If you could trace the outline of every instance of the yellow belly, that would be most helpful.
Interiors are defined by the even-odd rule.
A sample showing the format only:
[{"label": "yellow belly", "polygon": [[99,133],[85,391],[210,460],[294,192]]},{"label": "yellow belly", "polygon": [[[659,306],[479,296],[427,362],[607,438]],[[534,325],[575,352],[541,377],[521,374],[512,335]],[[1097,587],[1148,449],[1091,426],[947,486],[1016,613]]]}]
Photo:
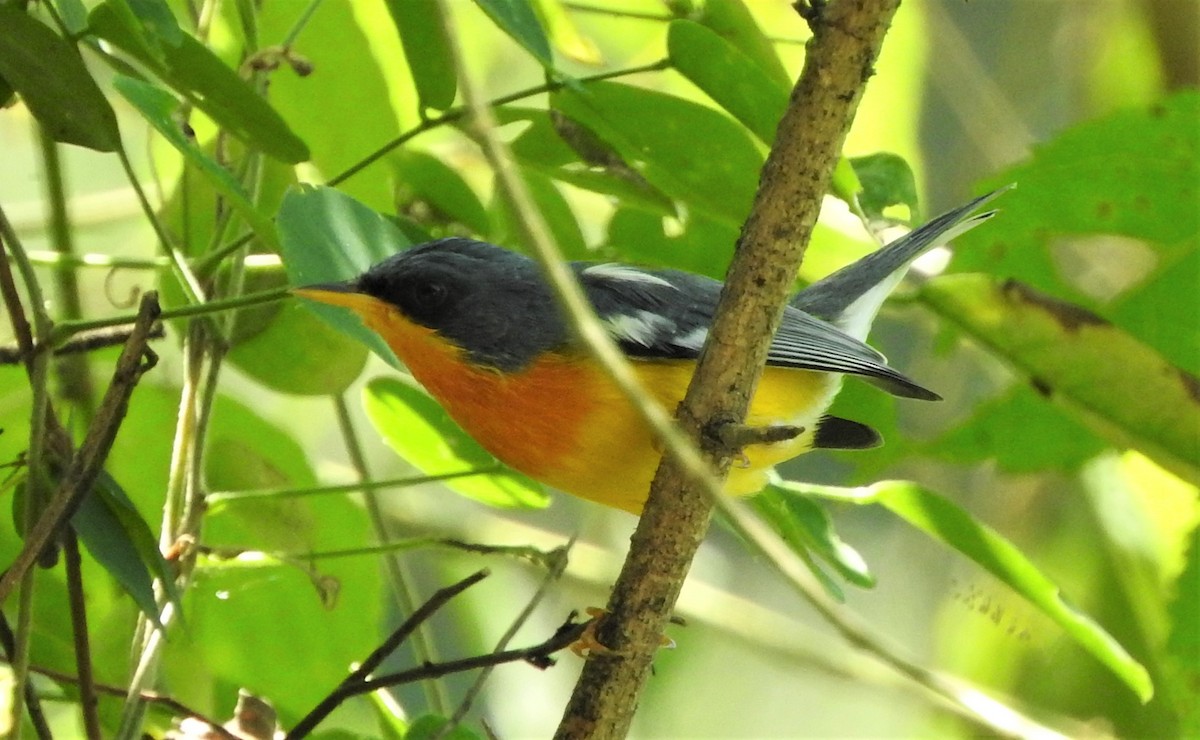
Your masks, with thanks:
[{"label": "yellow belly", "polygon": [[[592,396],[603,400],[592,413],[575,444],[576,453],[570,458],[587,462],[559,469],[552,475],[542,477],[543,482],[570,493],[634,513],[640,513],[661,457],[661,448],[633,406],[606,377],[593,378]],[[746,419],[750,425],[794,424],[806,429],[799,437],[785,442],[748,447],[731,468],[724,491],[733,495],[749,495],[765,486],[767,473],[773,466],[811,450],[816,422],[838,388],[837,375],[767,367]],[[690,379],[692,364],[681,361],[633,363],[647,391],[671,413],[676,408]]]}]

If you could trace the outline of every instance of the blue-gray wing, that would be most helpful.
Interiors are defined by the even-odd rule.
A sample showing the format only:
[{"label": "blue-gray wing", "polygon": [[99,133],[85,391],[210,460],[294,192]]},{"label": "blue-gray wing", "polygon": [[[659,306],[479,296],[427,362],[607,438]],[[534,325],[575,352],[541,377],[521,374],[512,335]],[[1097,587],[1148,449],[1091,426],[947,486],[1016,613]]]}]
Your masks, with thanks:
[{"label": "blue-gray wing", "polygon": [[[688,273],[671,270],[645,270],[624,265],[575,263],[573,267],[600,319],[627,355],[642,359],[695,359],[704,344],[721,288],[719,281]],[[928,400],[940,398],[888,366],[883,355],[829,323],[789,306],[769,350],[767,364],[773,366],[856,375],[895,395]]]}]

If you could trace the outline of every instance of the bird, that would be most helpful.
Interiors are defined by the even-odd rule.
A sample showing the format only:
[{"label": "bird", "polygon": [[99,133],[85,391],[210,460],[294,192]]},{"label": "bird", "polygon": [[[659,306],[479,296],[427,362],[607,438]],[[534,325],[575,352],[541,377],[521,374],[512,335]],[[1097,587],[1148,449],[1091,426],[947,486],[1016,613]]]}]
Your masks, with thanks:
[{"label": "bird", "polygon": [[[537,262],[523,254],[470,238],[448,237],[421,244],[387,257],[349,281],[308,285],[292,289],[301,298],[348,309],[383,339],[411,374],[467,433],[504,464],[554,489],[636,514],[641,513],[662,449],[632,403],[577,340]],[[941,397],[893,368],[865,339],[875,315],[915,258],[989,219],[996,211],[976,212],[1003,190],[985,194],[934,219],[798,292],[785,308],[745,422],[752,427],[790,426],[799,432],[793,438],[747,446],[730,472],[724,491],[733,495],[750,495],[763,489],[774,466],[813,449],[861,449],[879,445],[881,436],[869,426],[826,413],[846,376],[856,377],[898,397],[933,401]],[[629,361],[649,396],[673,410],[683,398],[712,321],[722,282],[676,269],[650,269],[622,263],[580,261],[569,264],[601,323]]]}]

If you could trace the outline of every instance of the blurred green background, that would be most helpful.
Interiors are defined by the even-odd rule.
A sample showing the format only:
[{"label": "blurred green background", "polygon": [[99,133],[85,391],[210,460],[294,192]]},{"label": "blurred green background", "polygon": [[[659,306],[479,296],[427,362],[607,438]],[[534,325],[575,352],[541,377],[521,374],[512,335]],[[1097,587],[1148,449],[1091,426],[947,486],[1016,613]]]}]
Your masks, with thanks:
[{"label": "blurred green background", "polygon": [[[1196,385],[1171,409],[1159,409],[1141,362],[1187,385],[1200,370],[1196,291],[1200,284],[1200,50],[1200,6],[1191,0],[909,0],[897,13],[844,154],[897,153],[914,172],[921,213],[888,212],[923,220],[989,187],[1016,181],[993,222],[957,242],[948,270],[1014,279],[1111,321],[1114,332],[1086,340],[1070,331],[1040,347],[1047,365],[1020,365],[1034,350],[1002,346],[1006,325],[961,320],[971,312],[949,277],[907,290],[882,313],[872,337],[894,365],[947,398],[940,404],[899,403],[851,382],[835,408],[884,430],[888,445],[875,452],[806,455],[780,471],[790,479],[840,486],[907,478],[939,492],[1006,537],[1149,670],[1158,692],[1147,705],[1047,617],[978,565],[879,507],[826,503],[841,538],[862,553],[878,582],[871,590],[844,585],[848,604],[915,661],[962,677],[1018,710],[1071,736],[1181,737],[1200,733],[1196,468],[1200,467]],[[486,564],[494,573],[436,617],[419,660],[487,652],[541,583],[545,570],[521,560],[417,546],[388,567],[376,553],[304,562],[305,553],[369,546],[375,538],[357,494],[232,501],[212,505],[202,532],[207,552],[184,599],[185,621],[165,647],[161,690],[214,717],[227,717],[241,686],[274,701],[288,725],[334,685],[412,607],[393,591],[398,568],[414,601]],[[635,737],[973,736],[980,730],[843,641],[719,524],[701,550],[677,611],[689,624],[670,631],[677,649],[662,652],[633,726]],[[209,493],[353,483],[358,475],[342,421],[354,428],[373,479],[413,475],[359,402],[368,381],[398,372],[291,303],[242,315],[214,397],[201,478]],[[766,145],[738,128],[736,149],[683,128],[638,163],[610,140],[600,143],[605,167],[556,135],[542,94],[499,109],[505,132],[561,247],[572,258],[622,259],[722,274],[738,232],[737,208],[757,180],[744,165],[727,181],[690,183],[680,171],[719,172],[721,164],[762,161]],[[284,67],[253,79],[312,156],[296,166],[259,158],[249,198],[257,212],[273,218],[290,182],[323,183],[454,102],[454,90],[410,61],[437,59],[436,34],[420,23],[433,4],[325,0],[290,47],[314,70],[306,77]],[[577,536],[568,568],[515,639],[517,645],[542,641],[572,610],[605,603],[635,519],[555,492],[544,509],[497,507],[486,477],[467,498],[432,483],[380,495],[391,538],[443,538],[550,550]],[[408,239],[465,232],[517,249],[511,212],[468,132],[448,124],[434,127],[336,186],[388,218]],[[129,313],[136,292],[160,286],[169,307],[182,301],[116,156],[63,145],[59,149],[75,252],[133,259],[131,265],[75,268],[84,318]],[[736,2],[536,2],[556,73],[579,77],[663,60],[671,18],[713,20]],[[213,227],[216,193],[112,86],[113,70],[89,54],[84,57],[114,107],[135,169],[189,259],[202,260],[246,227]],[[139,387],[108,468],[158,533],[186,361],[178,348],[184,322],[171,322],[156,368]],[[498,667],[466,722],[474,733],[485,723],[500,737],[545,737],[555,728],[581,663],[567,655],[550,671],[519,664]],[[0,111],[4,161],[0,203],[31,254],[44,263],[58,243],[47,229],[46,156],[26,108]],[[493,4],[451,0],[448,30],[462,43],[466,70],[493,98],[544,83],[547,68],[482,10]],[[245,62],[245,49],[279,45],[310,3],[270,0],[246,15],[249,3],[169,3],[187,31],[198,9],[209,47],[232,68]],[[136,608],[91,559],[85,567],[98,680],[124,687]],[[32,663],[73,673],[61,570],[38,574]],[[808,28],[787,3],[757,0],[744,6],[780,62],[775,81],[788,85],[799,72]],[[844,206],[831,200],[802,275],[818,275],[862,252],[868,236]],[[0,366],[0,464],[15,460],[28,443],[29,387],[19,367]],[[396,693],[408,717],[451,712],[473,677],[459,675]],[[338,711],[318,735],[382,735],[378,705],[359,700]],[[669,69],[619,80],[719,109],[696,85]],[[285,280],[261,238],[246,263],[246,291],[278,287]],[[79,731],[70,690],[46,684],[52,719],[67,737]],[[625,123],[661,134],[677,126],[634,97]],[[75,385],[56,387],[78,431],[89,417]],[[216,125],[197,110],[188,120],[202,149],[212,154]],[[84,373],[102,389],[116,351],[94,352]],[[1055,362],[1067,365],[1048,394],[1029,381]],[[224,558],[232,550],[291,554],[287,561]],[[20,541],[6,522],[0,547],[7,563]],[[224,162],[245,162],[242,144],[224,139]],[[652,168],[679,164],[677,190]],[[551,104],[583,118],[567,91]],[[120,702],[105,699],[101,716],[115,724]],[[389,664],[398,670],[415,659],[404,649]],[[42,285],[62,287],[50,268],[42,266]],[[62,316],[61,293],[52,290],[51,314]],[[516,498],[544,504],[538,491]],[[13,341],[5,319],[0,344]]]}]

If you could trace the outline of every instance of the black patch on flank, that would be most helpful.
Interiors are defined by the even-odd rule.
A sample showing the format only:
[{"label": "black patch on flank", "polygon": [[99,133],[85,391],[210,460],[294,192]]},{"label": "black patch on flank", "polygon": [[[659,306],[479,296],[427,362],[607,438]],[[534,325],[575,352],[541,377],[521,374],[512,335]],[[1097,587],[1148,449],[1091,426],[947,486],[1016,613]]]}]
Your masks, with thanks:
[{"label": "black patch on flank", "polygon": [[882,445],[882,437],[876,430],[865,424],[834,416],[827,415],[822,417],[818,423],[814,440],[814,447],[820,449],[842,449],[849,450],[874,448]]}]

